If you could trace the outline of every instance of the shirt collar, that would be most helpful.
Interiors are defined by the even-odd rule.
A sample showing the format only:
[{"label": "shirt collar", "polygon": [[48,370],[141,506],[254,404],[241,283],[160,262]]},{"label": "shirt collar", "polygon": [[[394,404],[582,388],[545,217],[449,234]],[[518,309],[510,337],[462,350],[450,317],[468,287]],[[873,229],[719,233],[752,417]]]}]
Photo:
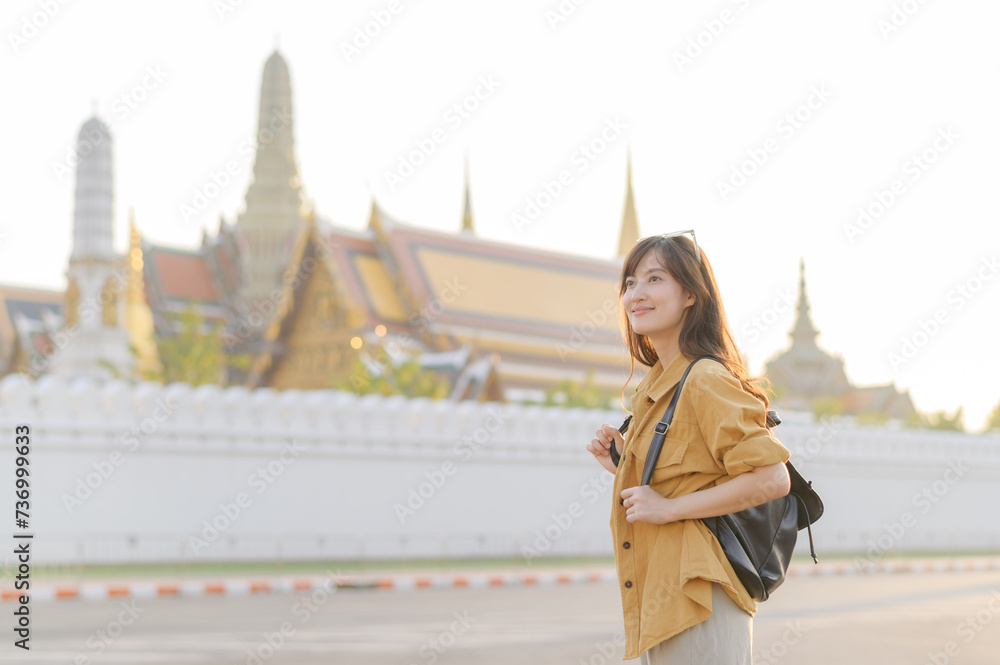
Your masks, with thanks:
[{"label": "shirt collar", "polygon": [[655,403],[677,384],[694,357],[686,355],[682,352],[678,353],[664,368],[660,359],[653,365],[637,387],[637,391],[645,389],[649,398]]}]

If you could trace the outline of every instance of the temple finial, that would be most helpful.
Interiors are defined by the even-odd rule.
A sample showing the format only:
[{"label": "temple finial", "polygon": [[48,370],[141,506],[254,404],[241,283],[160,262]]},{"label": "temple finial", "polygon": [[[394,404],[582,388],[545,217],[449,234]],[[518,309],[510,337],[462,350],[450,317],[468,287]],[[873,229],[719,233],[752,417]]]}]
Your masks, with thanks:
[{"label": "temple finial", "polygon": [[468,151],[466,150],[464,158],[464,193],[463,212],[462,231],[466,231],[470,233],[474,233],[474,222],[471,204]]},{"label": "temple finial", "polygon": [[815,345],[819,333],[811,319],[810,308],[806,290],[804,258],[800,256],[800,263],[799,290],[796,309],[796,319],[789,334],[792,340],[793,345]]},{"label": "temple finial", "polygon": [[631,148],[629,143],[627,150],[627,157],[626,180],[627,190],[620,230],[617,254],[620,258],[626,256],[640,236],[634,197],[632,179]]}]

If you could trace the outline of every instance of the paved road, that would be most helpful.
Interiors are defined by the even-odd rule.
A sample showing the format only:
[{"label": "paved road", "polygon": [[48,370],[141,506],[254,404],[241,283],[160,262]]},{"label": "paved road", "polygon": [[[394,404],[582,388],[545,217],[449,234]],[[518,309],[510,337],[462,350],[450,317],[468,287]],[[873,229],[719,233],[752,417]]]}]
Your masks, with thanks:
[{"label": "paved road", "polygon": [[[479,665],[589,664],[621,662],[622,647],[615,642],[621,619],[620,599],[614,582],[582,585],[475,589],[428,589],[408,592],[344,590],[328,595],[318,591],[309,605],[309,595],[270,595],[92,601],[82,600],[39,602],[32,607],[32,649],[29,655],[11,646],[12,616],[2,612],[0,663],[102,663],[155,664],[208,663],[416,665],[420,663]],[[755,662],[820,665],[996,665],[1000,651],[1000,572],[889,575],[792,579],[760,608],[755,623]]]}]

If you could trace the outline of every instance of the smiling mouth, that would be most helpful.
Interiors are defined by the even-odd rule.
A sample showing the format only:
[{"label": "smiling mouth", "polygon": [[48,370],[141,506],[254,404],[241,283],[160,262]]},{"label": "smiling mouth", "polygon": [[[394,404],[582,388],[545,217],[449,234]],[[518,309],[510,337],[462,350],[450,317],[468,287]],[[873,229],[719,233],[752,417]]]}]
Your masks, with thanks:
[{"label": "smiling mouth", "polygon": [[634,315],[642,314],[652,310],[654,308],[640,308],[632,311]]}]

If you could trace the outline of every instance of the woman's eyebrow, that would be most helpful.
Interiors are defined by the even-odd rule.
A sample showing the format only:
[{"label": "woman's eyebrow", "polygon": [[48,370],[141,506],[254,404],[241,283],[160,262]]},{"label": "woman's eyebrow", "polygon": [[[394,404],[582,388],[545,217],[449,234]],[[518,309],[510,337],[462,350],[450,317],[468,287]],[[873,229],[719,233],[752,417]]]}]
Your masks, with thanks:
[{"label": "woman's eyebrow", "polygon": [[[654,268],[645,269],[644,274],[648,274],[652,272],[666,272],[663,268],[659,267],[652,267]],[[625,276],[628,277],[632,277],[635,275],[629,274]]]}]

